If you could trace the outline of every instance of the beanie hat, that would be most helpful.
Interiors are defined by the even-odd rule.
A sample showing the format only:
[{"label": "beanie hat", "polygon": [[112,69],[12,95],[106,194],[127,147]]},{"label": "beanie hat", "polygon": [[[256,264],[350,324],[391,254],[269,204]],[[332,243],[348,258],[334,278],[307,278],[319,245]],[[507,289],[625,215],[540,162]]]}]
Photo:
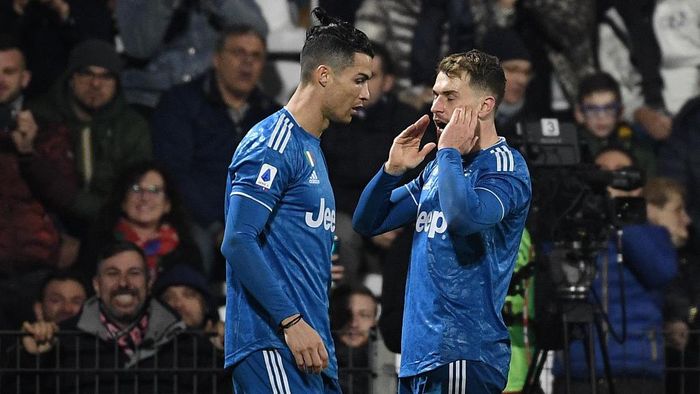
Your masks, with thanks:
[{"label": "beanie hat", "polygon": [[518,33],[511,29],[500,28],[496,28],[489,31],[483,38],[483,51],[497,57],[500,62],[511,60],[524,60],[531,61],[531,57],[529,52],[523,41],[518,34]]},{"label": "beanie hat", "polygon": [[89,39],[80,43],[74,47],[69,56],[67,68],[70,74],[81,68],[92,66],[102,67],[115,74],[121,73],[123,62],[112,45],[105,41],[94,39]]},{"label": "beanie hat", "polygon": [[187,264],[179,263],[160,273],[152,288],[152,292],[154,296],[159,298],[166,289],[171,286],[187,286],[199,292],[203,297],[207,311],[205,311],[205,315],[213,318],[217,316],[214,299],[209,289],[208,284],[203,274]]}]

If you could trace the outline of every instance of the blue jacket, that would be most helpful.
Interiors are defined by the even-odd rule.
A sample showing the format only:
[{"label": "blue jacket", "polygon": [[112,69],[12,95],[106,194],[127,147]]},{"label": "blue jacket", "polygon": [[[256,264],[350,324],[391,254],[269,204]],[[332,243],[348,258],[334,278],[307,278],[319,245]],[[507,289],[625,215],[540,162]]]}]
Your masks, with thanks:
[{"label": "blue jacket", "polygon": [[191,82],[177,86],[162,96],[162,100],[152,115],[152,123],[154,152],[156,159],[169,169],[178,186],[187,207],[196,222],[205,226],[217,221],[223,220],[225,186],[228,165],[238,144],[248,130],[258,122],[279,109],[280,105],[256,88],[248,99],[249,108],[244,118],[238,123],[234,123],[228,113],[228,108],[223,102],[216,83],[213,70]]},{"label": "blue jacket", "polygon": [[[607,338],[608,353],[613,377],[639,377],[663,379],[664,361],[663,320],[663,290],[678,273],[677,255],[667,230],[663,227],[651,225],[633,225],[624,228],[622,239],[623,261],[623,275],[626,309],[627,333],[626,340],[620,345],[609,332]],[[608,272],[607,289],[607,312],[610,324],[615,333],[621,335],[623,318],[620,294],[620,280],[616,261],[617,247],[615,241],[609,241],[607,250]],[[588,378],[588,370],[583,340],[575,340],[570,343],[572,378],[584,380]],[[604,305],[606,301],[603,295],[601,278],[605,255],[600,254],[597,260],[597,274],[591,289]],[[594,338],[596,346],[596,376],[604,377],[604,369],[598,337]],[[559,358],[555,367],[555,375],[563,375],[563,366]]]}]

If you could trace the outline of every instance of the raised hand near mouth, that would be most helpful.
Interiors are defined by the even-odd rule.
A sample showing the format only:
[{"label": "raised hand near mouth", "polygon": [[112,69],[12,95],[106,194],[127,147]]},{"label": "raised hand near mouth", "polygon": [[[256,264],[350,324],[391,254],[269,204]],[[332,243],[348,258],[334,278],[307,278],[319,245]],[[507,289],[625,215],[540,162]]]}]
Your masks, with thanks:
[{"label": "raised hand near mouth", "polygon": [[389,153],[389,158],[384,167],[386,173],[396,176],[404,174],[407,171],[419,165],[431,151],[435,148],[436,144],[432,142],[428,143],[421,149],[420,144],[423,136],[429,123],[429,117],[424,114],[421,118],[401,132],[394,140]]}]

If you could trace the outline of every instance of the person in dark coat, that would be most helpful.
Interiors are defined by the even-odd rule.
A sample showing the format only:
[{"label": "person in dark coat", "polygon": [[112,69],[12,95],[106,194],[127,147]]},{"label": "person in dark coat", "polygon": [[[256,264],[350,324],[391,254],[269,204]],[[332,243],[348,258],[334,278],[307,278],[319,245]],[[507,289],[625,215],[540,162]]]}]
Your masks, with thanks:
[{"label": "person in dark coat", "polygon": [[227,167],[236,148],[247,131],[258,122],[279,109],[280,105],[259,89],[258,84],[264,66],[266,54],[265,38],[252,27],[245,25],[234,25],[222,32],[213,57],[213,68],[203,75],[188,83],[176,86],[162,96],[161,100],[152,117],[153,140],[155,157],[173,174],[175,185],[182,195],[185,205],[192,215],[195,223],[195,236],[203,256],[205,268],[210,269],[215,259],[217,242],[221,237],[223,229],[223,199]]}]

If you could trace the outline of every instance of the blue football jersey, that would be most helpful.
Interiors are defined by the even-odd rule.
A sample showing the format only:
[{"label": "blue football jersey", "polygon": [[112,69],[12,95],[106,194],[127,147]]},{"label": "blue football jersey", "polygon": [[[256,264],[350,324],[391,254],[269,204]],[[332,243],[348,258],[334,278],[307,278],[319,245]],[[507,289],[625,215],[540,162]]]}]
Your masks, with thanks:
[{"label": "blue football jersey", "polygon": [[498,369],[506,379],[510,355],[509,335],[501,314],[528,212],[531,193],[529,173],[524,159],[501,138],[495,146],[462,157],[462,168],[467,188],[490,192],[498,198],[502,219],[496,224],[478,232],[463,236],[450,233],[442,210],[438,186],[439,169],[437,160],[428,164],[421,175],[406,186],[417,206],[417,212],[410,267],[407,280],[402,339],[401,377],[413,376],[460,359],[481,361]]},{"label": "blue football jersey", "polygon": [[[323,373],[337,379],[337,368],[333,343],[330,331],[328,293],[330,281],[332,235],[335,229],[335,204],[325,161],[320,146],[320,140],[300,127],[290,113],[284,108],[255,125],[243,139],[234,154],[229,170],[227,195],[249,199],[272,212],[259,238],[259,244],[265,260],[258,263],[269,265],[287,297],[298,309],[305,319],[321,336],[329,353],[330,365]],[[233,365],[255,351],[268,348],[288,348],[277,324],[243,287],[231,264],[227,264],[226,356],[225,366]],[[227,197],[226,210],[228,216],[229,202]]]}]

